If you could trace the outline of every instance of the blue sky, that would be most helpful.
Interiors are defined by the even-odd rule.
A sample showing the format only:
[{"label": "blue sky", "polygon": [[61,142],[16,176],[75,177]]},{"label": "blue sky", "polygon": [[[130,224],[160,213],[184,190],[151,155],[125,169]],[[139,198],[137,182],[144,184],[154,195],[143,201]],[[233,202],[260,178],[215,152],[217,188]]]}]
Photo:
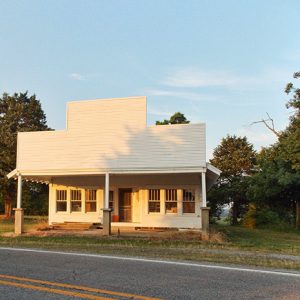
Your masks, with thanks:
[{"label": "blue sky", "polygon": [[286,83],[292,80],[292,72],[300,70],[300,1],[166,1],[145,0],[101,1],[10,1],[1,0],[0,8],[0,93],[28,91],[37,95],[46,113],[49,126],[56,129],[63,129],[65,125],[65,103],[74,100],[146,95],[148,99],[148,123],[152,124],[157,120],[166,118],[177,111],[181,111],[193,122],[207,122],[207,145],[209,157],[222,138],[228,134],[246,135],[257,149],[275,141],[275,137],[260,124],[249,126],[253,122],[265,117],[267,111],[274,119],[276,128],[281,129],[286,126],[290,113],[284,106],[288,98],[283,92]]}]

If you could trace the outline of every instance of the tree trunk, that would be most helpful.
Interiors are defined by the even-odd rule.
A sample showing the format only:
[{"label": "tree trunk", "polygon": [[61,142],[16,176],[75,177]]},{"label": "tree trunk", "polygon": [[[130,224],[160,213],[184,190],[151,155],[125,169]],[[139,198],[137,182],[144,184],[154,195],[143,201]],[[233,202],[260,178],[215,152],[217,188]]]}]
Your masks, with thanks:
[{"label": "tree trunk", "polygon": [[296,202],[296,228],[299,229],[300,229],[300,200],[299,198]]},{"label": "tree trunk", "polygon": [[10,219],[12,216],[12,198],[9,196],[8,195],[5,199],[5,218]]},{"label": "tree trunk", "polygon": [[232,213],[231,224],[233,225],[237,225],[238,221],[238,207],[236,203],[234,201],[232,208]]}]

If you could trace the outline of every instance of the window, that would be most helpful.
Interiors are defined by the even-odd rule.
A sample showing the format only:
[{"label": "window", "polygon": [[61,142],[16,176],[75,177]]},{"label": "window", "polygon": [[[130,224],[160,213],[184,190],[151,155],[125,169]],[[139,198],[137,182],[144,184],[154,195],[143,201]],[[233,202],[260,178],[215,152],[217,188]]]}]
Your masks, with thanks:
[{"label": "window", "polygon": [[113,191],[109,191],[109,208],[113,210],[114,208],[114,196],[113,198],[114,194],[113,196]]},{"label": "window", "polygon": [[195,213],[195,192],[194,190],[190,190],[184,189],[183,192],[183,213]]},{"label": "window", "polygon": [[167,189],[166,192],[166,196],[165,203],[166,213],[177,213],[177,190],[175,189]]},{"label": "window", "polygon": [[159,213],[160,211],[160,189],[151,189],[149,190],[148,203],[148,212],[151,213]]},{"label": "window", "polygon": [[71,190],[71,212],[81,212],[82,201],[81,200],[81,190]]},{"label": "window", "polygon": [[93,190],[89,189],[87,190],[85,190],[85,204],[86,212],[96,212],[96,208],[97,204],[96,199],[97,201],[97,190]]},{"label": "window", "polygon": [[66,212],[67,210],[67,190],[56,190],[56,211],[59,212]]}]

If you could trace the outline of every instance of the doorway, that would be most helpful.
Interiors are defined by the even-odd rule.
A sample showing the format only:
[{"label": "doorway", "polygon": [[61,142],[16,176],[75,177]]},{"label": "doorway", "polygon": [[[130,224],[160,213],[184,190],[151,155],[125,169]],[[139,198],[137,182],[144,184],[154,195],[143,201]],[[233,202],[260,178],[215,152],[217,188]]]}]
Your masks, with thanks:
[{"label": "doorway", "polygon": [[125,188],[127,189],[119,189],[119,221],[122,222],[131,222],[132,220],[132,189],[131,189]]}]

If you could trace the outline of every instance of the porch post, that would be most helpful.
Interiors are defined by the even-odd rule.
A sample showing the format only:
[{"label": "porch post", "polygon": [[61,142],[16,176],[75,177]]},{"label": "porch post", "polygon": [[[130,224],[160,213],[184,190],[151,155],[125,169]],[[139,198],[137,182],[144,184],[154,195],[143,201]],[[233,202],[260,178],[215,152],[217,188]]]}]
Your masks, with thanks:
[{"label": "porch post", "polygon": [[17,196],[17,207],[14,209],[15,213],[15,234],[18,235],[22,234],[23,232],[23,228],[24,212],[22,208],[21,209],[22,203],[22,178],[21,174],[18,174]]},{"label": "porch post", "polygon": [[109,173],[105,173],[105,180],[104,199],[103,218],[103,231],[104,235],[110,235],[111,233],[111,210],[109,207]]},{"label": "porch post", "polygon": [[104,207],[105,209],[109,208],[109,173],[106,173],[105,176],[105,196]]},{"label": "porch post", "polygon": [[202,172],[201,174],[202,182],[202,207],[206,207],[207,206],[206,199],[206,172]]},{"label": "porch post", "polygon": [[209,235],[209,212],[210,208],[208,206],[207,208],[206,189],[206,172],[202,172],[201,175],[202,182],[201,186],[202,190],[202,200],[201,215],[202,239],[208,239]]}]

